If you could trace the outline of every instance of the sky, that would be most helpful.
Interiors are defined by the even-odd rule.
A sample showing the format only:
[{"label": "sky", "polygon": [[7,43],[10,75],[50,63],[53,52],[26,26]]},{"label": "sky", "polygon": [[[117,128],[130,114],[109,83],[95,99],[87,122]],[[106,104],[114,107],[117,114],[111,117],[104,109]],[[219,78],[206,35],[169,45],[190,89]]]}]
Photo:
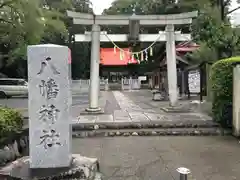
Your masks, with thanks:
[{"label": "sky", "polygon": [[[232,4],[231,7],[232,5],[231,9],[233,9],[237,7],[238,7],[237,0],[232,0]],[[239,14],[240,11],[240,9],[235,12],[238,12]]]},{"label": "sky", "polygon": [[93,4],[94,13],[99,15],[100,14],[104,11],[103,10],[108,8],[112,5],[110,4],[115,0],[91,0],[91,1]]}]

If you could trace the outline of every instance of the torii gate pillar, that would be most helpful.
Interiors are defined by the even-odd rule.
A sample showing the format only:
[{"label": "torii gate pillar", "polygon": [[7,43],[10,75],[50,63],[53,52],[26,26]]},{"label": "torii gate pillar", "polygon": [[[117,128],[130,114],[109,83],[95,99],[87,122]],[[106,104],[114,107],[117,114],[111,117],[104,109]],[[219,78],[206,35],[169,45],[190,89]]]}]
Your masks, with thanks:
[{"label": "torii gate pillar", "polygon": [[166,48],[167,66],[168,82],[169,98],[170,102],[170,106],[176,106],[178,101],[177,82],[177,74],[176,59],[176,55],[175,38],[174,25],[170,24],[168,25],[166,25]]},{"label": "torii gate pillar", "polygon": [[86,111],[91,112],[97,112],[101,111],[101,107],[100,109],[98,102],[99,92],[99,71],[100,53],[100,32],[101,30],[99,25],[95,24],[92,25],[92,30],[91,34],[92,38],[91,47],[91,54],[90,73],[90,82],[89,101],[89,108],[86,109]]},{"label": "torii gate pillar", "polygon": [[[92,25],[92,38],[91,61],[91,66],[90,73],[91,71],[90,90],[90,107],[86,110],[93,112],[99,111],[100,109],[98,106],[99,84],[99,72],[100,50],[99,52],[101,36],[100,29],[99,25],[129,25],[129,21],[138,21],[139,25],[166,25],[166,44],[168,76],[169,89],[170,105],[176,107],[178,98],[177,87],[176,57],[175,40],[174,25],[183,24],[192,24],[192,18],[197,17],[198,12],[196,11],[185,13],[165,15],[135,15],[131,16],[119,15],[92,15],[67,11],[68,16],[73,18],[73,24]],[[84,37],[85,41],[87,38],[85,35]]]}]

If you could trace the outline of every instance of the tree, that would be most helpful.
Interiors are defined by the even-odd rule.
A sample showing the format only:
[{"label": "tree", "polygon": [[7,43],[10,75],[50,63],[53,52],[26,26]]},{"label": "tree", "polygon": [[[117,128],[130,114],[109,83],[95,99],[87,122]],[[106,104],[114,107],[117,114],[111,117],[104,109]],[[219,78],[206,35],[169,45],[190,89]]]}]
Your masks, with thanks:
[{"label": "tree", "polygon": [[[76,32],[78,31],[79,27],[73,27],[70,19],[66,15],[66,11],[67,9],[79,11],[84,12],[92,12],[90,5],[87,1],[79,0],[7,0],[2,0],[0,3],[0,47],[0,70],[5,73],[11,77],[19,76],[24,77],[26,76],[26,47],[31,44],[48,43],[60,44],[64,45],[68,45],[70,40],[68,39],[69,29],[71,29]],[[84,27],[79,28],[81,29],[85,29]]]},{"label": "tree", "polygon": [[[230,23],[228,20],[222,21],[221,17],[221,13],[219,10],[218,6],[212,7],[206,6],[201,9],[200,14],[194,22],[192,27],[193,33],[194,41],[201,45],[203,44],[198,51],[192,54],[192,58],[195,54],[197,56],[192,59],[198,59],[200,54],[204,55],[205,58],[199,60],[199,62],[206,61],[216,61],[223,58],[227,58],[232,56],[237,55],[240,49],[239,42],[240,44],[240,38],[239,34],[235,28],[232,28]],[[213,54],[207,59],[207,56],[211,51],[208,50],[212,50]],[[216,54],[214,54],[217,53],[217,57]]]},{"label": "tree", "polygon": [[[1,36],[0,43],[0,47],[1,45],[0,51],[1,71],[5,72],[9,75],[16,76],[19,72],[23,77],[25,73],[22,69],[26,66],[26,63],[22,63],[21,60],[26,59],[26,48],[28,44],[34,44],[39,42],[44,31],[44,29],[41,12],[38,1],[16,0],[6,0],[0,2],[0,38]],[[19,64],[19,68],[16,72],[16,68],[13,73],[5,68],[13,64]]]},{"label": "tree", "polygon": [[43,32],[43,23],[41,19],[41,14],[37,1],[15,0],[11,0],[7,1],[4,1],[0,6],[1,13],[0,18],[0,28],[1,42],[2,46],[9,50],[8,55],[8,59],[10,63],[14,58],[22,57],[21,56],[26,53],[22,53],[25,50],[26,44],[33,44],[39,42],[40,39]]}]

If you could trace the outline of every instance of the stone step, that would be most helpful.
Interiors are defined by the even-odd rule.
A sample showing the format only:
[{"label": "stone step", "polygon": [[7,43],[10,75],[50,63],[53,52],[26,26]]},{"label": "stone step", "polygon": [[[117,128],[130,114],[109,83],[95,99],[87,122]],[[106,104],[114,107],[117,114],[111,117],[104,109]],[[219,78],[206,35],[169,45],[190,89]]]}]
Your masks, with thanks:
[{"label": "stone step", "polygon": [[129,129],[109,130],[104,129],[106,130],[101,129],[88,131],[77,131],[73,132],[73,137],[77,138],[94,137],[104,137],[125,136],[226,136],[231,135],[231,131],[229,130],[225,130],[221,128],[213,127],[209,128],[164,128],[134,129]]},{"label": "stone step", "polygon": [[72,124],[73,131],[89,130],[104,129],[139,129],[160,128],[164,128],[162,129],[171,128],[209,128],[220,127],[220,125],[219,124],[212,121],[194,120],[192,121],[162,121],[142,122],[117,122],[89,123],[76,123]]}]

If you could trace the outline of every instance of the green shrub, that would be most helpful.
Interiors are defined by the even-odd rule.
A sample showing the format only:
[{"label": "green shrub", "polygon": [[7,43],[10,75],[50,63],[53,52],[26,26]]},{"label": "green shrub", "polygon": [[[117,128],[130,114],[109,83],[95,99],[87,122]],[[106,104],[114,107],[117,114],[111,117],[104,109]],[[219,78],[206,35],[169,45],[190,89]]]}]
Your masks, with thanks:
[{"label": "green shrub", "polygon": [[225,127],[231,127],[232,125],[232,104],[233,82],[233,73],[234,63],[239,62],[240,62],[240,57],[231,57],[233,58],[224,59],[219,61],[214,64],[213,65],[211,70],[210,77],[212,88],[212,107],[213,119],[218,122],[222,124]]},{"label": "green shrub", "polygon": [[1,107],[0,110],[0,139],[4,138],[12,134],[13,133],[19,132],[22,129],[23,125],[23,118],[21,114],[17,111],[13,109],[9,108],[5,108]]}]

